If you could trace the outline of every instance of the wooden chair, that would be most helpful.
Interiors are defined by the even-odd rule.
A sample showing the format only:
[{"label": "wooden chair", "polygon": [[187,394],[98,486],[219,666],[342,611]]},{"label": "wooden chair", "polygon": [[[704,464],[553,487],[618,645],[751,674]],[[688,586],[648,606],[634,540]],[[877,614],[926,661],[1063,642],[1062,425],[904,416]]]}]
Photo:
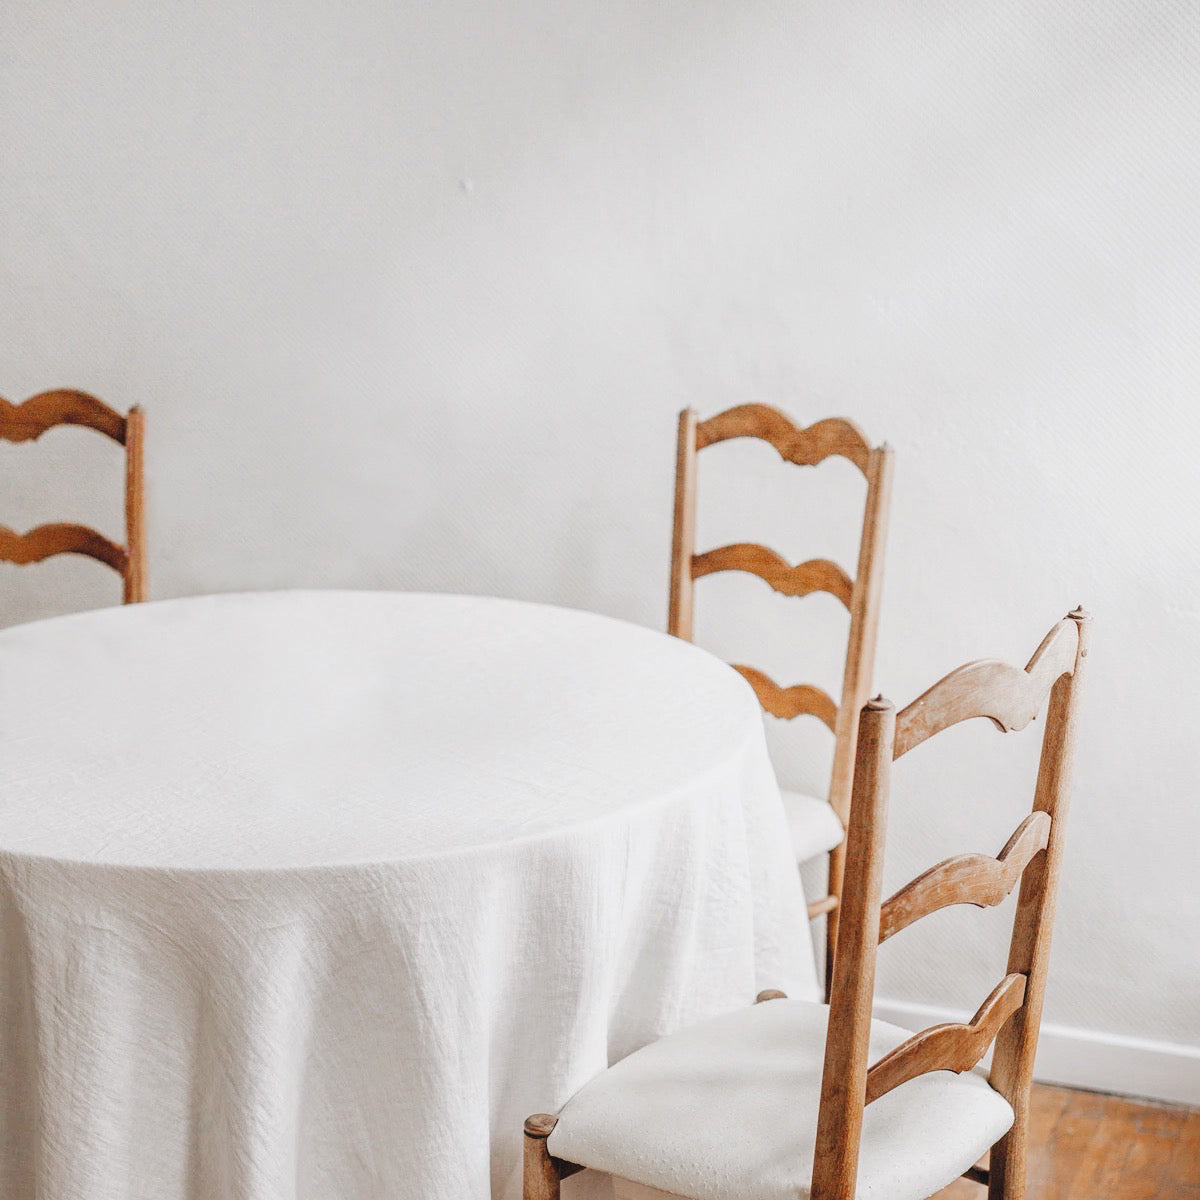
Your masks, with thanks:
[{"label": "wooden chair", "polygon": [[[1043,1001],[1077,730],[1079,686],[1090,634],[1087,615],[1078,609],[1051,630],[1023,671],[997,662],[972,663],[953,672],[899,713],[880,697],[862,708],[848,840],[848,881],[830,1006],[787,999],[777,992],[761,992],[758,1003],[685,1029],[639,1050],[587,1083],[556,1116],[532,1116],[525,1125],[525,1200],[558,1200],[560,1179],[586,1166],[618,1177],[618,1196],[662,1197],[662,1193],[716,1200],[922,1200],[963,1176],[987,1184],[989,1200],[1023,1200],[1025,1189],[1030,1085]],[[971,717],[987,717],[1002,730],[1021,729],[1033,720],[1048,693],[1050,698],[1033,806],[998,856],[968,855],[942,861],[881,904],[883,848],[892,762],[938,732]],[[945,1024],[914,1034],[871,1018],[877,946],[921,917],[953,904],[992,906],[1002,901],[1021,882],[1005,976],[968,1024]],[[995,1039],[989,1077],[974,1069]],[[989,1170],[973,1165],[992,1147]]]},{"label": "wooden chair", "polygon": [[66,523],[44,524],[22,534],[0,525],[0,560],[22,565],[36,563],[59,554],[72,553],[90,557],[112,568],[122,576],[124,603],[144,601],[146,593],[143,480],[144,413],[136,406],[124,417],[93,396],[76,390],[56,390],[41,393],[16,406],[0,397],[0,440],[19,442],[35,440],[50,428],[65,425],[83,426],[101,432],[126,448],[125,496],[126,544],[121,547],[90,527]]},{"label": "wooden chair", "polygon": [[[845,419],[826,419],[801,430],[781,410],[755,403],[732,408],[700,422],[690,408],[679,415],[668,631],[679,638],[692,640],[694,580],[731,569],[755,574],[784,596],[801,597],[820,590],[832,594],[849,609],[850,623],[840,704],[814,685],[780,686],[762,672],[741,664],[734,666],[752,686],[766,712],[784,720],[807,714],[820,720],[836,735],[828,800],[782,790],[798,864],[829,852],[828,894],[808,906],[812,918],[828,912],[826,956],[827,987],[831,974],[845,864],[844,834],[850,806],[852,772],[859,710],[869,694],[875,653],[893,453],[885,444],[873,449],[857,426]],[[740,542],[695,555],[696,461],[698,450],[735,438],[757,438],[772,444],[786,463],[815,466],[834,454],[847,458],[865,475],[867,487],[856,577],[852,580],[838,564],[821,558],[792,566],[765,546]]]}]

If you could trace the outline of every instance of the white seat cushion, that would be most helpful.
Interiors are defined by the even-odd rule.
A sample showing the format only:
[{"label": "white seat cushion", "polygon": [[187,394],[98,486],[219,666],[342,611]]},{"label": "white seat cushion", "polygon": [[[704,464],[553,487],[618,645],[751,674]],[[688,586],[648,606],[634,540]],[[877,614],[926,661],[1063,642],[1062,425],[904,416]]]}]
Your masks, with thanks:
[{"label": "white seat cushion", "polygon": [[780,789],[797,863],[804,863],[822,854],[830,851],[844,841],[845,833],[840,820],[830,804],[825,800],[812,797],[790,790]]},{"label": "white seat cushion", "polygon": [[[554,1156],[657,1189],[698,1200],[805,1200],[810,1194],[828,1008],[810,1001],[776,1000],[748,1006],[690,1027],[637,1051],[588,1083],[565,1105],[547,1145]],[[865,1110],[856,1195],[859,1200],[924,1200],[958,1177],[1013,1125],[1013,1110],[980,1073],[936,1072],[908,1081]],[[871,1062],[909,1037],[909,1031],[875,1020],[869,1041]]]}]

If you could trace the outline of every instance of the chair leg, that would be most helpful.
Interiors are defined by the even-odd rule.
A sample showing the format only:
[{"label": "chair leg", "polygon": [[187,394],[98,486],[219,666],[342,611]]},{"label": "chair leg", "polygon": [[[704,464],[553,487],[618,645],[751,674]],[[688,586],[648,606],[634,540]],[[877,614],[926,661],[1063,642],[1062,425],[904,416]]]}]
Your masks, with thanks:
[{"label": "chair leg", "polygon": [[559,1200],[561,1177],[557,1164],[550,1154],[547,1145],[547,1139],[557,1123],[557,1117],[546,1114],[537,1114],[528,1118],[524,1123],[523,1200]]},{"label": "chair leg", "polygon": [[824,1001],[828,1004],[831,998],[834,962],[836,951],[837,938],[841,915],[841,901],[845,864],[846,843],[844,842],[832,850],[828,858],[827,891],[826,899],[833,902],[826,913],[824,969]]},{"label": "chair leg", "polygon": [[1027,1127],[1022,1118],[1024,1114],[1019,1113],[1013,1127],[991,1150],[988,1178],[988,1200],[1025,1200],[1027,1171]]}]

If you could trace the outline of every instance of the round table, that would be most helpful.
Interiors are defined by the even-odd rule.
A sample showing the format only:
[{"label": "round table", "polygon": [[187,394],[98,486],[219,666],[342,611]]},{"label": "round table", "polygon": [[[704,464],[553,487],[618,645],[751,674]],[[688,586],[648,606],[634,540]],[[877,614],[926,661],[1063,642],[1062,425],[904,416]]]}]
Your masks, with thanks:
[{"label": "round table", "polygon": [[0,632],[0,1189],[6,1200],[428,1200],[518,1197],[521,1119],[554,1108],[600,1068],[679,1025],[751,1000],[763,985],[816,995],[801,893],[754,695],[732,670],[689,643],[593,614],[496,599],[383,593],[279,592],[157,602],[40,622]]}]

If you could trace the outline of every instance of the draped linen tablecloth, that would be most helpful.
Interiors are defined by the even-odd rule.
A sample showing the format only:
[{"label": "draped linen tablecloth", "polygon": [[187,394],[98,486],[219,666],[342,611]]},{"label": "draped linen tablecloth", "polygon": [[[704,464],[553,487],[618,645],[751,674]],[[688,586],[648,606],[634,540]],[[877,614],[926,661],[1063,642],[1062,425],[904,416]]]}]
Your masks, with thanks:
[{"label": "draped linen tablecloth", "polygon": [[41,622],[0,632],[0,1196],[10,1200],[475,1200],[519,1195],[520,1121],[531,1111],[552,1110],[605,1065],[681,1024],[749,1001],[762,985],[816,995],[803,903],[754,694],[732,670],[690,644],[597,615],[495,599],[377,593],[278,593],[171,600]]}]

